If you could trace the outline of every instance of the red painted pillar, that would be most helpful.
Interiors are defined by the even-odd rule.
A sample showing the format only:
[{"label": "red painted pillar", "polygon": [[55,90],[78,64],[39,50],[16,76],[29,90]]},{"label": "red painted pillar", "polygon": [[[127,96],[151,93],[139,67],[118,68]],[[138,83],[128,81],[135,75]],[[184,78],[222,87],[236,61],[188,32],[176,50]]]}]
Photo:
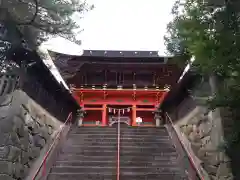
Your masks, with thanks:
[{"label": "red painted pillar", "polygon": [[107,105],[105,104],[103,104],[102,117],[102,126],[107,126]]},{"label": "red painted pillar", "polygon": [[132,126],[137,126],[136,119],[136,105],[133,105],[132,108]]}]

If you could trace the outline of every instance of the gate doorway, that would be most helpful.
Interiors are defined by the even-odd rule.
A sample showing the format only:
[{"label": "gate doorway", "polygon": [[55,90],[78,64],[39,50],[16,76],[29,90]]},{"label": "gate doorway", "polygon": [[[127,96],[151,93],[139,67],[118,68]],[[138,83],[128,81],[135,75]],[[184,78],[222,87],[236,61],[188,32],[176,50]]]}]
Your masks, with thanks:
[{"label": "gate doorway", "polygon": [[119,121],[121,125],[126,125],[130,126],[131,124],[131,120],[129,116],[119,116],[121,117],[115,116],[110,116],[109,119],[109,126],[112,126],[118,123],[118,121]]}]

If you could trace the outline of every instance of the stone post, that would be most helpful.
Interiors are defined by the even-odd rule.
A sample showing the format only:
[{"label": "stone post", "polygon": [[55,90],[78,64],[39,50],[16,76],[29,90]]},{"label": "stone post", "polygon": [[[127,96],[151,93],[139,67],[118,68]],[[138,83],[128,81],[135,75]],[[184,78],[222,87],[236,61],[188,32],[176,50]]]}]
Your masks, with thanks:
[{"label": "stone post", "polygon": [[[211,140],[212,144],[214,147],[218,147],[222,143],[224,138],[223,137],[223,130],[222,119],[220,113],[220,108],[217,108],[209,114],[209,118],[211,118],[213,123],[213,127],[211,133]],[[209,76],[209,83],[211,88],[212,94],[213,96],[217,91],[218,81],[217,76],[213,74]]]},{"label": "stone post", "polygon": [[155,119],[156,123],[156,127],[160,127],[161,123],[160,118],[158,117],[156,118]]},{"label": "stone post", "polygon": [[160,110],[156,110],[154,113],[154,118],[156,127],[160,127],[162,125],[163,121],[160,114],[162,112]]},{"label": "stone post", "polygon": [[82,109],[78,109],[80,110],[77,110],[77,120],[76,123],[77,121],[77,126],[82,126],[83,122],[84,112]]}]

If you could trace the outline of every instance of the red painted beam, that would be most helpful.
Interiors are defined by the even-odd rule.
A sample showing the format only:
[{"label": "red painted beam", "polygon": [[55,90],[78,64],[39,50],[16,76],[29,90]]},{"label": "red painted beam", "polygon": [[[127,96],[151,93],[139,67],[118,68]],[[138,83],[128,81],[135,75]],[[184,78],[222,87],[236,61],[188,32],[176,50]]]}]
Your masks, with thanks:
[{"label": "red painted beam", "polygon": [[91,110],[89,111],[94,110],[98,110],[102,111],[104,109],[100,107],[101,108],[86,108],[88,107],[84,108],[84,110]]},{"label": "red painted beam", "polygon": [[110,101],[104,101],[92,102],[86,101],[85,100],[84,105],[100,105],[104,104],[111,105],[133,105],[131,104],[141,105],[154,106],[157,104],[154,102],[145,102],[147,103],[143,102],[133,101],[123,102],[119,102],[115,101],[117,102],[112,101],[114,102]]},{"label": "red painted beam", "polygon": [[155,108],[136,108],[136,111],[151,111],[152,112],[156,110]]},{"label": "red painted beam", "polygon": [[[95,90],[91,89],[74,89],[73,91],[73,95],[74,97],[80,105],[86,104],[93,105],[100,105],[104,104],[111,105],[130,105],[134,104],[139,105],[151,105],[155,106],[157,104],[161,104],[164,99],[168,91],[164,90],[135,90],[131,89],[127,90],[126,89],[120,90],[113,89],[103,90],[99,89]],[[133,93],[137,94],[136,95],[136,100],[132,99]],[[91,110],[101,110],[99,109],[88,109]]]}]

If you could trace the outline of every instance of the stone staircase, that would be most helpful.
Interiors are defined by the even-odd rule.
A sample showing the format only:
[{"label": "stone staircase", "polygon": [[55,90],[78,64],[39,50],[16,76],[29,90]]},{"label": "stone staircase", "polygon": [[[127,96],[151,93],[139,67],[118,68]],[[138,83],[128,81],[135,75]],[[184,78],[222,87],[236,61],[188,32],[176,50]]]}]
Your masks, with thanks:
[{"label": "stone staircase", "polygon": [[181,168],[178,164],[178,155],[167,132],[165,128],[149,128],[143,127],[141,128],[130,128],[122,129],[121,133],[120,166],[120,179],[127,180],[184,180],[184,174],[180,168]]},{"label": "stone staircase", "polygon": [[[52,168],[48,176],[48,180],[61,180],[65,179],[72,180],[113,180],[117,179],[117,128],[105,127],[107,128],[99,127],[80,127],[72,130],[69,135],[59,156],[55,164]],[[120,160],[120,180],[183,180],[187,179],[182,171],[177,159],[178,155],[165,128],[151,128],[141,127],[143,128],[123,127],[121,131]]]}]

